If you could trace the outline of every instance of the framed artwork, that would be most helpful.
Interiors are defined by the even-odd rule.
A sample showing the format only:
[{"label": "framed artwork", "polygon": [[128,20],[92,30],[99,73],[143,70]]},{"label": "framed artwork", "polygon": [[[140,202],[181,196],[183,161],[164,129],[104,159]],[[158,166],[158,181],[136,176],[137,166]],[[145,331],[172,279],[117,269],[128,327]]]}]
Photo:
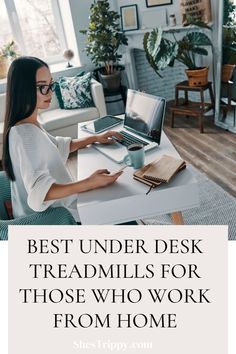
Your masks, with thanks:
[{"label": "framed artwork", "polygon": [[149,7],[160,6],[167,5],[171,5],[173,2],[173,0],[146,0],[146,6]]},{"label": "framed artwork", "polygon": [[120,7],[121,18],[121,22],[122,30],[124,31],[128,31],[137,30],[139,27],[138,15],[137,6],[136,4],[132,4],[134,5],[129,5]]},{"label": "framed artwork", "polygon": [[208,23],[212,21],[211,4],[210,0],[198,0],[196,4],[193,6],[191,1],[182,2],[180,3],[180,7],[182,18],[182,24],[184,25],[188,24],[188,17],[195,20],[199,21],[199,20],[205,23]]}]

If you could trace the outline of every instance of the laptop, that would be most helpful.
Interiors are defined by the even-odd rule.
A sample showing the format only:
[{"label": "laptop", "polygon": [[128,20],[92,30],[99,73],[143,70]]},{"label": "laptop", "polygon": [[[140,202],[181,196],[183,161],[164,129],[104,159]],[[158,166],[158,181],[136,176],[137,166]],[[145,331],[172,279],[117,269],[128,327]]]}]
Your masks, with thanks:
[{"label": "laptop", "polygon": [[143,144],[145,152],[160,145],[162,131],[165,113],[166,101],[164,98],[133,90],[128,89],[126,107],[125,112],[125,116],[122,129],[115,129],[122,134],[124,139],[115,143],[110,145],[100,144],[92,144],[95,148],[117,163],[122,163],[125,157],[128,153],[127,150],[127,146],[133,143],[139,143]]}]

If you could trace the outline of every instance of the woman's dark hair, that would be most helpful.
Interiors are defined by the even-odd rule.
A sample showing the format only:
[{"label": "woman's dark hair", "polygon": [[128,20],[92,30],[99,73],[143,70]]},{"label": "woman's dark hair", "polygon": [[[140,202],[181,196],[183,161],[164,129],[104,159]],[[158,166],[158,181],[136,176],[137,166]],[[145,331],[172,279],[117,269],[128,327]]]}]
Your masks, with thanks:
[{"label": "woman's dark hair", "polygon": [[3,139],[3,159],[2,157],[3,168],[6,172],[8,177],[13,181],[15,180],[9,149],[9,133],[11,128],[18,122],[30,116],[35,110],[37,100],[36,85],[36,73],[38,69],[44,66],[48,67],[48,65],[43,61],[35,57],[23,56],[14,60],[11,65],[8,72],[7,81],[6,106]]}]

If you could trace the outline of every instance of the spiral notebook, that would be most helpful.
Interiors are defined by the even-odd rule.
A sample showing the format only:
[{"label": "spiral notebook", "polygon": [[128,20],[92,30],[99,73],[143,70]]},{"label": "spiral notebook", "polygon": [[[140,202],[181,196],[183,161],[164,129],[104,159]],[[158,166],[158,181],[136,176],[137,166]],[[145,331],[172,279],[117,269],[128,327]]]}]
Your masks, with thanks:
[{"label": "spiral notebook", "polygon": [[168,183],[174,175],[186,167],[185,161],[181,159],[177,159],[171,156],[167,155],[163,155],[160,159],[156,160],[137,171],[133,174],[134,179],[138,180],[150,186],[155,187],[163,183]]}]

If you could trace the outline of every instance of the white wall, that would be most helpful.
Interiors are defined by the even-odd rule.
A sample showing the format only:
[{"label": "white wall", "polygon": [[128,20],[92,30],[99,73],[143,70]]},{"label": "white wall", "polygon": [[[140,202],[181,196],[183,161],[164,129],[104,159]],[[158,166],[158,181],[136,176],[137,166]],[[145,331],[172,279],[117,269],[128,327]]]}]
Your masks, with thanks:
[{"label": "white wall", "polygon": [[[109,0],[112,1],[116,1],[117,3],[117,11],[119,11],[119,8],[122,6],[137,4],[140,23],[140,27],[142,27],[142,11],[148,11],[157,12],[165,8],[167,16],[167,20],[170,14],[175,14],[176,16],[177,24],[181,24],[180,5],[181,0],[173,0],[173,4],[171,5],[160,6],[154,7],[146,7],[146,1],[144,0]],[[213,17],[213,21],[214,23],[217,19],[218,7],[219,1],[223,1],[221,0],[211,0],[211,4]],[[158,27],[158,23],[157,22],[156,27]]]},{"label": "white wall", "polygon": [[[117,2],[118,9],[122,6],[137,4],[138,8],[138,12],[140,24],[140,29],[142,26],[142,11],[146,11],[157,12],[164,9],[165,8],[167,17],[167,19],[170,14],[175,14],[176,16],[177,23],[180,24],[181,20],[179,12],[179,0],[173,0],[173,4],[171,5],[152,7],[146,7],[146,1],[144,0],[116,0]],[[156,27],[158,27],[158,23],[157,22]]]},{"label": "white wall", "polygon": [[86,36],[78,32],[81,30],[86,29],[88,28],[90,9],[91,3],[92,5],[93,0],[69,0],[73,24],[74,26],[75,34],[77,42],[80,61],[82,65],[86,65],[90,66],[92,64],[91,63],[87,57],[86,52],[82,51],[85,47]]}]

